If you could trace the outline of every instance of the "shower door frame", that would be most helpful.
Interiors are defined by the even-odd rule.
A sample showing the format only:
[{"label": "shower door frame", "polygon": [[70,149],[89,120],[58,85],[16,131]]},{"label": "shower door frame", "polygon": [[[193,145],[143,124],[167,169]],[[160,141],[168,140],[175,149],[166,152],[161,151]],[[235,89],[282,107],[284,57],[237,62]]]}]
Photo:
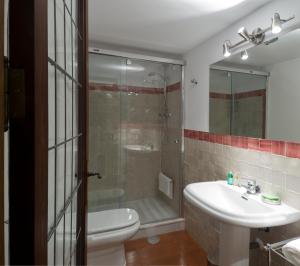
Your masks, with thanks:
[{"label": "shower door frame", "polygon": [[141,54],[125,52],[120,51],[103,49],[94,47],[89,47],[88,52],[91,53],[103,55],[115,56],[124,58],[141,60],[146,61],[158,62],[162,63],[166,63],[184,66],[185,65],[185,61],[184,60],[176,59],[151,56]]},{"label": "shower door frame", "polygon": [[[161,63],[172,64],[181,66],[181,104],[182,108],[181,113],[181,150],[180,148],[181,155],[181,159],[180,166],[179,170],[180,180],[179,186],[181,189],[179,196],[179,217],[172,219],[157,222],[153,222],[153,224],[158,224],[162,222],[163,223],[170,220],[176,220],[183,217],[183,196],[182,192],[183,186],[183,177],[184,155],[184,98],[184,80],[185,76],[184,74],[186,62],[184,60],[169,58],[160,57],[141,54],[121,51],[104,49],[95,47],[88,47],[88,54],[92,54],[105,55],[119,57],[127,59],[133,59],[137,60],[154,62]],[[146,224],[147,227],[150,224]]]}]

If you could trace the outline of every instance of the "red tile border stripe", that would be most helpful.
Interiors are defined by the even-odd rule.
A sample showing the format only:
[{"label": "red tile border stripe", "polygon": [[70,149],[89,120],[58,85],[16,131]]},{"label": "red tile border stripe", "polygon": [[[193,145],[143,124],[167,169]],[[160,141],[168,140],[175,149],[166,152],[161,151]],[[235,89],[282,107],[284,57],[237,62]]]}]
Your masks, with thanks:
[{"label": "red tile border stripe", "polygon": [[146,87],[126,86],[122,85],[120,86],[116,84],[104,84],[94,83],[90,83],[89,86],[89,90],[94,91],[103,91],[122,92],[134,93],[147,94],[163,94],[163,89],[161,88]]},{"label": "red tile border stripe", "polygon": [[[163,94],[163,88],[143,87],[118,85],[116,84],[108,84],[94,83],[90,83],[89,86],[89,90],[94,91],[101,91],[122,92],[135,93],[142,94]],[[174,84],[167,86],[167,92],[171,92],[176,91],[181,89],[181,83],[179,82]]]},{"label": "red tile border stripe", "polygon": [[267,95],[266,94],[266,90],[264,89],[260,89],[262,90],[248,91],[249,92],[235,93],[234,95],[236,99],[240,99],[254,97],[258,97]]},{"label": "red tile border stripe", "polygon": [[210,92],[209,96],[211,97],[209,98],[216,99],[222,99],[231,100],[232,97],[231,94],[222,93]]},{"label": "red tile border stripe", "polygon": [[[250,91],[246,92],[236,93],[234,95],[235,99],[242,99],[246,98],[255,97],[266,96],[266,91],[265,89],[261,89],[261,90]],[[229,100],[232,98],[232,94],[222,93],[210,92],[210,98],[217,99],[225,99]]]},{"label": "red tile border stripe", "polygon": [[187,138],[198,140],[230,146],[234,147],[265,152],[278,155],[285,156],[291,158],[296,158],[300,159],[300,143],[289,142],[263,139],[238,136],[223,135],[211,133],[186,129],[184,131],[184,136]]},{"label": "red tile border stripe", "polygon": [[287,143],[286,144],[286,156],[289,157],[296,158],[300,158],[300,145],[299,143],[295,143],[289,142]]},{"label": "red tile border stripe", "polygon": [[171,92],[175,91],[179,90],[177,91],[181,90],[181,82],[178,82],[167,86],[167,92]]}]

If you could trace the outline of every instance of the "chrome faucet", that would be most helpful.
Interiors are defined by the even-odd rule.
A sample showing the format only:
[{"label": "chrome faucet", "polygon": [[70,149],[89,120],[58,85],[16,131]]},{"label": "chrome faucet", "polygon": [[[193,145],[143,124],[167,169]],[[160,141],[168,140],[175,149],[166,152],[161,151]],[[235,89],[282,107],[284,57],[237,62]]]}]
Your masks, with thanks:
[{"label": "chrome faucet", "polygon": [[260,192],[260,188],[257,184],[256,186],[256,181],[252,179],[246,179],[242,178],[240,179],[245,180],[247,181],[247,185],[242,185],[239,183],[238,185],[241,187],[245,187],[247,189],[247,193],[249,194],[253,194],[253,195],[258,193]]}]

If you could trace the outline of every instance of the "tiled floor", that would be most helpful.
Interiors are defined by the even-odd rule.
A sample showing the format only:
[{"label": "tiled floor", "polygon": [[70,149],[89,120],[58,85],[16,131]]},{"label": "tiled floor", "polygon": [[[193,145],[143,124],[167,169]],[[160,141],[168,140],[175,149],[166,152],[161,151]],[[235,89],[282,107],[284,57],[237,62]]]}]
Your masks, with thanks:
[{"label": "tiled floor", "polygon": [[145,224],[155,222],[161,221],[162,220],[173,219],[178,217],[178,214],[164,201],[158,197],[148,198],[131,201],[125,202],[121,204],[122,207],[129,208],[136,210],[138,213],[140,218],[141,224]]},{"label": "tiled floor", "polygon": [[127,266],[160,266],[164,265],[201,266],[207,266],[207,257],[205,252],[201,250],[194,240],[184,231],[176,232],[163,235],[160,236],[160,243],[152,245],[147,242],[147,239],[142,239],[129,241],[125,243],[125,247]]}]

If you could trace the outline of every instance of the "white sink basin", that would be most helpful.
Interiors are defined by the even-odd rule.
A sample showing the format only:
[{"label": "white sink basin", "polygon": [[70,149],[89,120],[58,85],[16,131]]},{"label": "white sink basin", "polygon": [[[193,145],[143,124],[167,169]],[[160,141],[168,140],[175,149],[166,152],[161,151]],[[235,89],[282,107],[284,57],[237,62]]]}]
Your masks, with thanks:
[{"label": "white sink basin", "polygon": [[187,186],[184,190],[184,194],[187,200],[197,207],[198,207],[220,220],[231,224],[253,228],[257,228],[277,226],[283,225],[295,222],[300,219],[300,211],[289,206],[283,203],[280,205],[272,205],[262,202],[260,194],[254,195],[248,195],[248,201],[241,196],[246,192],[246,188],[227,185],[226,181],[216,181],[214,182],[208,182],[194,183]]},{"label": "white sink basin", "polygon": [[246,192],[246,188],[228,185],[225,181],[216,181],[214,182],[208,182],[194,183],[187,186],[184,190],[184,195],[187,201],[202,210],[220,220],[219,260],[213,264],[224,266],[249,266],[249,254],[250,228],[260,228],[284,225],[300,220],[300,211],[283,203],[280,205],[270,205],[262,202],[260,194],[254,195],[246,195],[248,199],[243,198]]}]

